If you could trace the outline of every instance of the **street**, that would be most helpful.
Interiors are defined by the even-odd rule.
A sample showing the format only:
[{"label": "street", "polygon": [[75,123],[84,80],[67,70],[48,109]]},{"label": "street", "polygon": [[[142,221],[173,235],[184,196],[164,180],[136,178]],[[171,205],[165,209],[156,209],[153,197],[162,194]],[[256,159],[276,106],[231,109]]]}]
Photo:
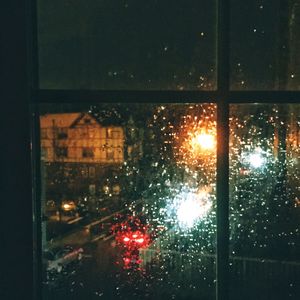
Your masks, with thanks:
[{"label": "street", "polygon": [[[116,244],[115,237],[111,235],[102,234],[94,236],[84,229],[69,234],[65,239],[56,240],[56,245],[64,241],[74,246],[81,246],[85,251],[82,259],[51,280],[43,283],[43,299],[47,300],[106,299],[157,299],[196,299],[207,300],[215,299],[215,255],[192,254],[187,252],[170,251],[161,249],[158,253],[150,247],[140,252],[140,257],[144,262],[126,267],[124,263],[124,249]],[[300,271],[300,265],[296,263],[285,263],[277,261],[263,260],[241,257],[231,257],[230,270],[230,291],[232,299],[240,299],[241,294],[246,299],[253,299],[254,294],[259,290],[261,296],[256,299],[283,299],[284,295],[289,295],[289,299],[298,299],[300,291],[296,281]],[[280,276],[284,274],[287,279],[283,282]],[[271,275],[270,270],[275,271]],[[159,259],[156,258],[159,252]]]},{"label": "street", "polygon": [[[62,238],[54,240],[52,246],[56,246],[71,245],[75,248],[81,246],[84,250],[84,254],[82,260],[76,263],[51,279],[43,283],[43,299],[67,300],[72,299],[132,299],[133,295],[136,299],[160,299],[163,297],[167,299],[184,299],[187,294],[189,299],[197,299],[200,291],[203,296],[202,299],[210,299],[214,298],[214,268],[212,265],[208,270],[204,267],[198,269],[198,266],[193,268],[195,264],[187,254],[180,255],[180,265],[175,266],[172,260],[172,255],[168,255],[162,256],[160,260],[154,259],[150,261],[148,265],[135,263],[132,265],[126,265],[125,260],[130,258],[124,248],[117,244],[113,235],[108,235],[106,231],[101,232],[97,235],[93,235],[87,228],[82,228],[75,232],[69,234]],[[177,256],[173,259],[178,261]],[[203,259],[201,264],[205,265]]]}]

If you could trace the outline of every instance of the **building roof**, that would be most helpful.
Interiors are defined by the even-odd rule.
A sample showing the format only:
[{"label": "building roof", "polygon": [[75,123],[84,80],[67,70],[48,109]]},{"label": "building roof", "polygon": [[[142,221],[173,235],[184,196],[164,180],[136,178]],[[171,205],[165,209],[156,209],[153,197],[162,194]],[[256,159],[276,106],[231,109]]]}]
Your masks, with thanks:
[{"label": "building roof", "polygon": [[40,124],[41,128],[48,128],[53,126],[60,127],[70,127],[76,119],[80,117],[81,113],[58,113],[56,114],[48,114],[41,116],[40,117]]},{"label": "building roof", "polygon": [[41,115],[40,118],[40,127],[43,128],[49,128],[54,126],[60,128],[64,128],[62,127],[69,128],[85,125],[84,120],[85,119],[91,119],[94,125],[96,123],[101,126],[105,123],[104,126],[115,126],[119,124],[116,121],[109,117],[105,120],[100,121],[97,117],[92,114],[85,112],[79,112],[77,113],[58,113]]},{"label": "building roof", "polygon": [[98,121],[95,117],[90,114],[86,113],[82,113],[78,112],[80,113],[64,113],[48,114],[40,116],[40,127],[43,128],[47,128],[52,127],[54,126],[59,128],[68,127],[73,127],[79,124],[79,123],[83,118],[88,116],[100,125]]}]

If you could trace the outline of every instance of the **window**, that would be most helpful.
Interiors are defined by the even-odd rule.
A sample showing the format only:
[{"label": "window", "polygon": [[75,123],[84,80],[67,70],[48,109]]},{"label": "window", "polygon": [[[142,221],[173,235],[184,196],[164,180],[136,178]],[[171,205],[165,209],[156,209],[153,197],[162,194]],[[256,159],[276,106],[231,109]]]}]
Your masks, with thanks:
[{"label": "window", "polygon": [[86,127],[82,128],[77,128],[77,131],[79,139],[82,139],[89,138],[88,132],[88,128]]},{"label": "window", "polygon": [[95,176],[95,167],[89,167],[89,176],[90,178],[94,178]]},{"label": "window", "polygon": [[55,149],[55,154],[57,158],[67,158],[68,156],[68,148],[66,147],[57,147],[53,148]]},{"label": "window", "polygon": [[90,184],[92,185],[89,185],[89,191],[90,195],[95,195],[96,190],[96,186],[94,184]]},{"label": "window", "polygon": [[[128,299],[133,297],[155,299],[234,299],[274,299],[299,299],[299,232],[298,228],[299,188],[299,110],[298,51],[298,26],[298,0],[289,1],[287,10],[281,1],[274,0],[268,4],[263,1],[197,1],[163,4],[156,1],[130,1],[78,3],[74,5],[60,1],[48,2],[40,0],[38,4],[39,81],[37,111],[89,111],[101,125],[99,148],[109,139],[103,151],[95,152],[99,169],[95,178],[82,181],[72,187],[73,196],[87,195],[87,203],[78,205],[79,217],[88,222],[88,233],[79,231],[72,242],[76,246],[80,244],[91,260],[82,262],[60,279],[48,277],[40,292],[45,298],[62,294],[66,299],[99,297]],[[94,251],[90,243],[106,249],[106,253]],[[112,227],[103,232],[106,227],[103,219],[111,221]],[[116,155],[119,146],[128,157]],[[52,287],[49,282],[59,283],[60,291]],[[86,140],[81,140],[83,149],[88,149]],[[44,275],[53,276],[40,266]],[[100,192],[98,198],[91,186]],[[42,238],[50,240],[43,230]],[[244,8],[250,13],[245,19]],[[37,222],[36,227],[40,230],[42,224]],[[249,43],[242,43],[242,37],[246,39]],[[120,188],[114,190],[115,182]],[[123,131],[114,131],[119,126]],[[114,265],[107,264],[114,259]]]},{"label": "window", "polygon": [[92,128],[89,128],[88,133],[89,131],[89,138],[91,139],[95,138],[96,134],[96,129]]},{"label": "window", "polygon": [[[40,88],[45,89],[59,89],[156,90],[166,89],[173,90],[213,90],[216,86],[215,34],[216,14],[215,6],[216,1],[191,1],[187,4],[181,1],[172,4],[150,1],[145,5],[136,0],[128,2],[118,1],[113,4],[109,2],[90,1],[88,6],[83,2],[79,2],[74,5],[64,2],[39,0],[38,5],[38,33]],[[206,58],[202,60],[203,52],[207,53]]]},{"label": "window", "polygon": [[46,128],[42,128],[41,131],[41,139],[47,139],[48,137],[47,133],[47,129]]},{"label": "window", "polygon": [[112,138],[115,139],[119,139],[120,137],[120,132],[118,131],[112,131]]},{"label": "window", "polygon": [[67,139],[68,137],[68,128],[57,128],[57,139]]},{"label": "window", "polygon": [[113,132],[111,128],[107,128],[106,131],[106,138],[111,139],[112,137],[112,132]]},{"label": "window", "polygon": [[[300,116],[300,104],[240,104],[230,106],[230,181],[230,247],[230,278],[235,291],[230,294],[233,298],[235,294],[245,297],[255,298],[258,293],[267,298],[270,290],[275,290],[278,298],[284,298],[288,290],[293,295],[297,294],[295,278],[291,273],[298,259],[296,254],[299,250],[299,237],[296,220],[299,213],[295,205],[300,191],[299,162],[300,157],[298,135],[299,129],[297,124]],[[251,270],[256,270],[256,280],[249,278]],[[278,286],[273,286],[279,275],[282,279]],[[272,273],[262,271],[272,269]],[[267,260],[262,263],[263,259]]]},{"label": "window", "polygon": [[114,149],[111,147],[107,147],[106,152],[106,159],[109,161],[114,160]]},{"label": "window", "polygon": [[83,178],[87,178],[88,176],[88,168],[84,166],[84,167],[81,168],[81,175]]},{"label": "window", "polygon": [[94,149],[89,147],[86,147],[82,148],[82,157],[85,158],[93,158],[94,156]]},{"label": "window", "polygon": [[[246,0],[242,6],[238,1],[231,0],[232,4],[231,9],[231,41],[230,45],[231,81],[231,88],[234,90],[299,90],[300,85],[299,70],[298,66],[299,62],[299,58],[297,54],[299,51],[299,44],[295,41],[299,36],[299,1],[293,0],[288,4],[282,1],[275,0],[266,2]],[[255,22],[250,21],[251,17]],[[247,15],[248,19],[243,18]],[[241,43],[241,37],[244,41]]]}]

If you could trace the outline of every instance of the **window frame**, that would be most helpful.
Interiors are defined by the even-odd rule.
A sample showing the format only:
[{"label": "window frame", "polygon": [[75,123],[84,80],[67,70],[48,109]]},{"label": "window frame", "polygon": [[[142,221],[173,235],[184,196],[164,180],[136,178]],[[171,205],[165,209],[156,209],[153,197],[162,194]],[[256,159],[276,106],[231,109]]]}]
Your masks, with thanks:
[{"label": "window frame", "polygon": [[35,299],[42,299],[42,291],[41,282],[42,266],[41,255],[42,251],[41,212],[40,198],[42,189],[40,156],[41,152],[40,144],[39,109],[39,104],[73,104],[86,103],[90,104],[105,103],[169,103],[215,103],[217,107],[217,177],[216,181],[217,191],[217,236],[216,291],[216,300],[229,300],[229,108],[230,104],[262,103],[266,104],[285,103],[298,103],[300,98],[300,91],[258,91],[254,90],[240,91],[230,91],[230,0],[216,0],[217,18],[216,34],[217,42],[216,56],[217,70],[217,86],[215,91],[173,91],[167,90],[163,91],[107,90],[47,90],[39,88],[38,71],[37,19],[37,0],[27,0],[30,2],[29,27],[30,36],[28,45],[30,65],[31,69],[29,73],[31,90],[30,101],[32,140],[33,192],[33,215],[35,220],[33,225],[34,245],[34,269]]}]

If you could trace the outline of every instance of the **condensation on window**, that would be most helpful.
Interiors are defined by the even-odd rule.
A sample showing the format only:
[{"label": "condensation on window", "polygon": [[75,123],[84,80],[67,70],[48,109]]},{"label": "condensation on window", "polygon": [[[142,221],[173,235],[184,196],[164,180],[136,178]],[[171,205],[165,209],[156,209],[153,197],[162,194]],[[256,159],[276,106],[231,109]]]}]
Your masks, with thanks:
[{"label": "condensation on window", "polygon": [[251,0],[246,0],[242,1],[231,0],[230,49],[231,47],[230,60],[231,67],[230,69],[231,89],[236,90],[300,90],[300,59],[298,54],[300,50],[300,45],[298,41],[300,37],[300,6],[298,0],[284,1],[279,0],[265,1],[259,0],[255,1]]},{"label": "condensation on window", "polygon": [[300,105],[296,104],[273,105],[256,104],[230,105],[230,243],[231,299],[240,299],[240,297],[282,299],[286,298],[295,299],[299,297],[299,286],[297,282],[300,277],[299,257],[300,247],[299,218],[300,174]]},{"label": "condensation on window", "polygon": [[[56,118],[67,120],[74,131],[78,127],[82,132],[86,126],[93,130],[95,136],[68,136],[64,141],[66,147],[81,152],[85,149],[94,149],[94,156],[88,159],[78,155],[63,161],[54,157],[42,159],[43,196],[42,201],[42,213],[48,217],[42,222],[43,252],[43,296],[47,299],[140,299],[215,299],[216,269],[216,104],[125,104],[93,105],[85,109],[91,122],[80,122],[88,116],[56,110]],[[47,120],[41,105],[41,125],[47,128]],[[51,144],[42,139],[42,144],[55,149],[56,142],[54,137]]]},{"label": "condensation on window", "polygon": [[216,85],[216,1],[175,1],[171,4],[163,1],[149,0],[144,4],[139,0],[128,0],[100,1],[96,0],[80,1],[38,0],[37,5],[39,71],[40,87],[44,89],[57,89],[160,90],[214,90]]}]

